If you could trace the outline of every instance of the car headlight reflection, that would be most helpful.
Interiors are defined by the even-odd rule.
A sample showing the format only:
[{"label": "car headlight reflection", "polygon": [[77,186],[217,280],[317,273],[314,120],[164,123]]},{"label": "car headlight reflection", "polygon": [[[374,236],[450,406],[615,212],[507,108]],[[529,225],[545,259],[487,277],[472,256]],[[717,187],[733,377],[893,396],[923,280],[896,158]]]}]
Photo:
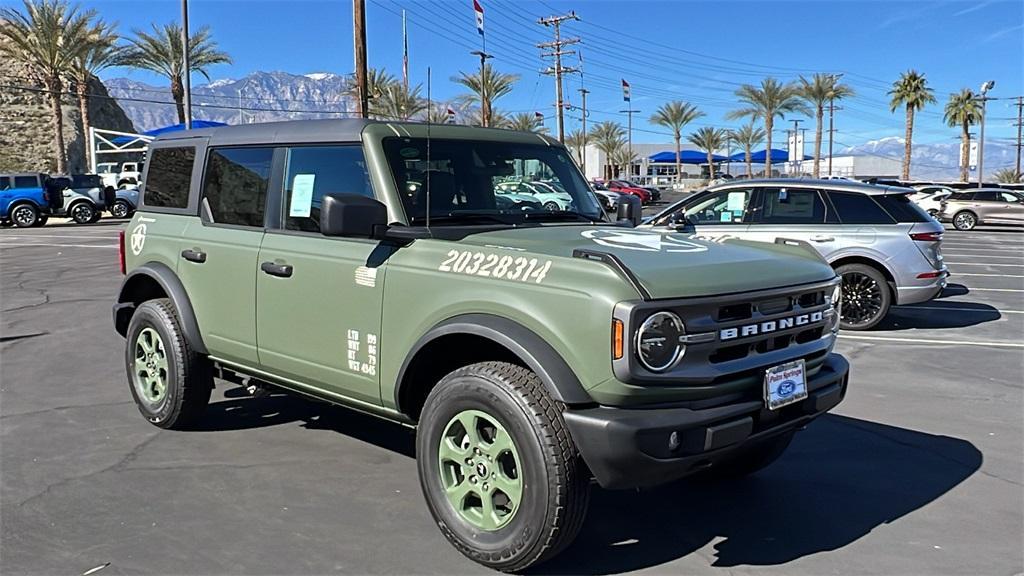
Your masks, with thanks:
[{"label": "car headlight reflection", "polygon": [[683,322],[676,314],[666,311],[662,311],[653,314],[646,319],[639,328],[636,335],[636,346],[637,356],[641,364],[650,371],[661,372],[671,368],[683,354],[685,347],[680,340],[685,334],[685,328]]}]

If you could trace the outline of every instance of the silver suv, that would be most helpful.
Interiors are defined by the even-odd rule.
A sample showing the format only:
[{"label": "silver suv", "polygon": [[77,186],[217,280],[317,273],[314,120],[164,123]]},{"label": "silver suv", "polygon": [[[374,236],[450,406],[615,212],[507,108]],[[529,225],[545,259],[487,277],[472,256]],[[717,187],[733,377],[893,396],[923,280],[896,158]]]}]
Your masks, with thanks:
[{"label": "silver suv", "polygon": [[924,302],[937,296],[945,286],[948,273],[940,250],[943,227],[909,199],[912,189],[830,180],[781,180],[766,179],[738,181],[713,187],[677,202],[649,220],[646,227],[664,227],[716,238],[726,236],[777,243],[803,243],[812,247],[842,276],[842,328],[856,330],[871,329],[886,316],[890,306]]},{"label": "silver suv", "polygon": [[979,224],[1024,224],[1024,194],[1009,190],[994,188],[981,188],[954,192],[942,201],[937,218],[944,222],[951,222],[957,230],[970,230]]}]

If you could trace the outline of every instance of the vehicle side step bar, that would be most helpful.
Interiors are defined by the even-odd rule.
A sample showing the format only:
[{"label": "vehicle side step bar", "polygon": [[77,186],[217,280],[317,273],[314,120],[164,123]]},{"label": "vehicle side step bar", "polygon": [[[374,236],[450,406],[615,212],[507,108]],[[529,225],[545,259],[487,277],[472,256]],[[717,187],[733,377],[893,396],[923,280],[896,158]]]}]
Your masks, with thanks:
[{"label": "vehicle side step bar", "polygon": [[578,258],[601,261],[610,267],[633,287],[641,296],[643,300],[647,301],[652,300],[652,296],[628,267],[616,256],[610,253],[596,250],[586,249],[574,249],[572,256]]}]

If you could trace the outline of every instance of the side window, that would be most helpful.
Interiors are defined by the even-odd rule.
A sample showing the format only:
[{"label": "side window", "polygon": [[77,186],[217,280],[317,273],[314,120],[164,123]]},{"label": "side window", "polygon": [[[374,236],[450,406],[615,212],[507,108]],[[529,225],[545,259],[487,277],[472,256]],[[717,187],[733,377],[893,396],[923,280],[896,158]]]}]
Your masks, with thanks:
[{"label": "side window", "polygon": [[829,191],[828,195],[843,224],[894,224],[893,219],[868,195],[856,193]]},{"label": "side window", "polygon": [[825,222],[825,206],[817,190],[782,188],[764,190],[762,215],[761,222],[765,224],[820,224]]},{"label": "side window", "polygon": [[1015,195],[1011,193],[1001,192],[999,194],[1001,202],[1012,203],[1016,203],[1020,202],[1020,198]]},{"label": "side window", "polygon": [[14,188],[39,188],[39,181],[37,177],[33,176],[14,176]]},{"label": "side window", "polygon": [[193,167],[195,158],[195,147],[172,147],[153,150],[150,155],[152,164],[143,191],[143,204],[150,207],[187,208]]},{"label": "side window", "polygon": [[685,212],[689,220],[695,224],[701,225],[716,224],[729,224],[742,223],[752,195],[752,189],[734,189],[719,192],[711,195],[687,208]]},{"label": "side window", "polygon": [[312,232],[320,232],[319,222],[320,208],[323,196],[331,193],[353,194],[374,198],[362,149],[360,145],[340,145],[336,146],[312,146],[292,147],[287,150],[284,190],[284,201],[285,229]]},{"label": "side window", "polygon": [[975,192],[974,197],[974,201],[995,201],[999,200],[997,192],[991,191],[984,191],[980,192]]},{"label": "side window", "polygon": [[267,191],[273,155],[273,148],[220,148],[210,150],[204,178],[203,193],[204,210],[213,223],[258,227],[263,227]]},{"label": "side window", "polygon": [[970,201],[974,199],[975,193],[971,192],[959,192],[957,193],[953,193],[950,198],[951,200],[960,201]]},{"label": "side window", "polygon": [[0,191],[6,190],[10,188],[9,179],[8,177],[4,176],[0,176]]}]

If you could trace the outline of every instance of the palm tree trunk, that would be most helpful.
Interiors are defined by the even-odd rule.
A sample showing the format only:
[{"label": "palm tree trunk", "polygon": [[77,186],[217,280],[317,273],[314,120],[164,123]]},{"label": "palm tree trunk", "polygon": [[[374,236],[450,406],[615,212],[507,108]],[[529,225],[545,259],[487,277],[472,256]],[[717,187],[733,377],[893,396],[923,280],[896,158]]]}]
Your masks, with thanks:
[{"label": "palm tree trunk", "polygon": [[746,173],[748,179],[753,178],[752,169],[751,148],[748,142],[745,145],[745,151]]},{"label": "palm tree trunk", "polygon": [[45,85],[48,92],[51,110],[54,134],[54,145],[56,156],[56,169],[58,173],[67,174],[67,156],[63,131],[63,117],[61,105],[61,91],[62,87],[61,80],[57,77],[49,77],[45,79]]},{"label": "palm tree trunk", "polygon": [[171,90],[172,96],[175,102],[178,120],[179,125],[185,123],[184,94],[184,89],[181,77],[179,76],[171,79]]},{"label": "palm tree trunk", "polygon": [[715,172],[713,160],[713,156],[712,151],[709,150],[707,153],[707,157],[709,169],[709,181],[714,180],[715,176]]},{"label": "palm tree trunk", "polygon": [[765,118],[766,144],[766,151],[765,172],[764,176],[768,178],[772,178],[772,173],[771,169],[772,165],[772,143],[773,117],[770,115]]},{"label": "palm tree trunk", "polygon": [[815,136],[815,149],[813,167],[813,178],[820,178],[820,166],[821,150],[823,123],[823,104],[818,104],[816,112],[816,120],[817,120]]},{"label": "palm tree trunk", "polygon": [[969,130],[969,124],[965,121],[962,125],[962,134],[961,138],[962,142],[962,146],[960,164],[960,181],[964,183],[968,182],[968,172],[969,150],[970,139]]},{"label": "palm tree trunk", "polygon": [[912,139],[914,116],[914,109],[908,104],[906,108],[905,149],[904,160],[902,174],[902,180],[907,182],[910,178],[911,157],[912,149]]},{"label": "palm tree trunk", "polygon": [[81,117],[83,137],[86,143],[86,153],[85,158],[87,170],[91,170],[92,166],[92,143],[90,139],[89,134],[91,124],[89,112],[89,105],[88,82],[80,82],[77,83],[76,90]]},{"label": "palm tree trunk", "polygon": [[681,183],[681,173],[681,135],[679,131],[675,131],[674,138],[675,143],[676,163],[676,180],[677,184]]}]

